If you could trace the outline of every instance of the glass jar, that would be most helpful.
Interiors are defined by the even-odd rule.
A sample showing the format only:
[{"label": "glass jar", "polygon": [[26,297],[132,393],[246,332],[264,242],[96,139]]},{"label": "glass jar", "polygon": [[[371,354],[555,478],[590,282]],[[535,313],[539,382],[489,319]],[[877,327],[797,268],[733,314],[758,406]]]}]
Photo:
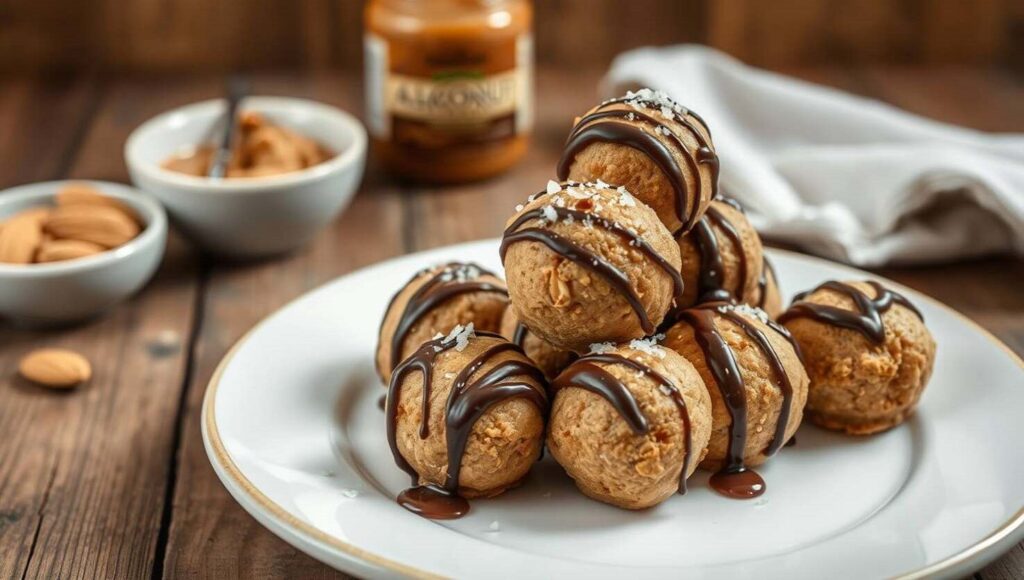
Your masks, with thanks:
[{"label": "glass jar", "polygon": [[419,182],[454,183],[485,178],[506,170],[524,154],[531,129],[533,89],[532,8],[530,0],[370,0],[365,9],[365,71],[367,124],[374,142],[374,149],[392,171]]}]

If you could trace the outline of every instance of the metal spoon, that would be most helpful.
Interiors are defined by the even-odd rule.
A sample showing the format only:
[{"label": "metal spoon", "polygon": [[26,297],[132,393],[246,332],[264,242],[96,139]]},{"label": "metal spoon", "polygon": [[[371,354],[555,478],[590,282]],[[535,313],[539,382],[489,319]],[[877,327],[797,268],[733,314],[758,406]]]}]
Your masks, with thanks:
[{"label": "metal spoon", "polygon": [[238,110],[240,102],[244,99],[248,92],[248,84],[243,78],[234,76],[228,79],[227,88],[227,116],[219,146],[214,154],[213,160],[207,176],[216,179],[220,179],[225,177],[227,166],[231,158],[231,146],[237,124]]}]

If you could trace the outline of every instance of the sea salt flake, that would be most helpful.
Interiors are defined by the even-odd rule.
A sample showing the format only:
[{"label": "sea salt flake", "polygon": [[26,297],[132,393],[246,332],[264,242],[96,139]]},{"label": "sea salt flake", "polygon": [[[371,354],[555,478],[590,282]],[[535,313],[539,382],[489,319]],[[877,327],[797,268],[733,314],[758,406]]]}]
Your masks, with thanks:
[{"label": "sea salt flake", "polygon": [[474,327],[474,323],[470,322],[466,326],[458,325],[452,332],[455,334],[449,336],[448,340],[454,339],[456,343],[455,350],[461,352],[467,347],[471,338],[475,336]]},{"label": "sea salt flake", "polygon": [[558,215],[553,205],[545,205],[542,210],[543,219],[551,223],[555,223],[558,219]]},{"label": "sea salt flake", "polygon": [[673,110],[668,106],[663,105],[660,109],[660,112],[663,117],[667,119],[674,119],[675,115]]},{"label": "sea salt flake", "polygon": [[767,313],[762,309],[745,304],[739,304],[737,305],[731,305],[731,309],[739,313],[755,318],[761,322],[767,324],[769,320]]},{"label": "sea salt flake", "polygon": [[597,188],[604,189],[608,189],[609,185],[602,180],[601,179],[597,179],[595,185]]},{"label": "sea salt flake", "polygon": [[632,207],[636,205],[635,199],[623,186],[617,189],[619,194],[618,201],[619,205],[623,206]]},{"label": "sea salt flake", "polygon": [[660,346],[657,343],[664,338],[665,334],[658,334],[645,339],[634,339],[629,344],[630,348],[637,350],[658,358],[664,358],[665,354],[664,349]]},{"label": "sea salt flake", "polygon": [[559,192],[562,190],[562,186],[558,183],[552,180],[548,180],[546,188],[546,192],[549,194],[554,194]]},{"label": "sea salt flake", "polygon": [[518,204],[515,206],[515,210],[518,214],[518,212],[522,212],[525,207],[523,204]]},{"label": "sea salt flake", "polygon": [[603,342],[599,343],[593,343],[589,345],[590,353],[593,354],[605,354],[614,351],[616,348],[614,343],[610,342]]}]

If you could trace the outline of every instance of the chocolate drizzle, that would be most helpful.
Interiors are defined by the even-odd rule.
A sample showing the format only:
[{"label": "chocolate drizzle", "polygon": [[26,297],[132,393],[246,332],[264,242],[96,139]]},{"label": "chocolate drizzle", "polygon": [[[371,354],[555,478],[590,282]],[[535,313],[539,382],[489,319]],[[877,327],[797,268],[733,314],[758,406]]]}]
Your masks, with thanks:
[{"label": "chocolate drizzle", "polygon": [[[423,275],[433,272],[431,278],[413,293],[406,304],[391,339],[389,347],[391,371],[395,369],[401,361],[402,347],[410,331],[423,316],[442,303],[458,295],[473,292],[495,293],[507,296],[507,291],[503,286],[478,279],[482,276],[496,276],[492,273],[475,264],[467,264],[451,262],[439,267],[429,268],[419,271],[404,285],[403,289]],[[394,295],[389,303],[378,335],[382,341],[384,324],[400,292]],[[472,278],[461,278],[455,275],[459,270],[473,270],[477,275]],[[377,372],[382,378],[387,376],[378,362]]]},{"label": "chocolate drizzle", "polygon": [[396,432],[399,391],[407,376],[415,372],[422,372],[423,382],[419,436],[425,440],[430,434],[429,418],[431,386],[435,361],[440,354],[456,346],[457,339],[438,339],[427,342],[411,356],[395,368],[389,387],[386,405],[387,437],[396,464],[411,476],[414,487],[401,493],[397,501],[412,512],[436,519],[448,519],[460,517],[469,511],[468,503],[458,495],[458,490],[461,462],[473,426],[480,417],[496,404],[510,399],[522,397],[533,403],[544,414],[548,405],[544,376],[535,366],[524,360],[511,359],[500,361],[474,380],[470,380],[489,360],[504,352],[523,353],[517,346],[492,333],[478,332],[477,337],[500,338],[500,342],[488,348],[471,360],[454,379],[446,402],[445,413],[445,431],[448,461],[446,480],[443,485],[429,484],[417,486],[419,475],[398,450]]},{"label": "chocolate drizzle", "polygon": [[[598,273],[611,285],[623,295],[638,317],[641,327],[647,335],[656,330],[627,275],[602,257],[572,242],[552,231],[536,227],[520,228],[531,220],[546,221],[544,209],[534,209],[523,213],[505,230],[500,249],[500,254],[503,262],[509,246],[522,241],[531,241],[541,243],[564,258]],[[637,234],[625,228],[620,224],[597,215],[562,207],[547,206],[546,210],[553,210],[559,219],[570,218],[574,220],[587,221],[617,235],[651,259],[672,280],[674,301],[678,303],[682,298],[683,281],[678,270]]]},{"label": "chocolate drizzle", "polygon": [[565,370],[551,385],[553,393],[562,388],[575,387],[587,390],[603,398],[612,405],[636,435],[647,435],[650,431],[649,422],[642,412],[633,394],[622,381],[595,363],[622,364],[642,373],[658,382],[662,392],[669,395],[678,410],[683,424],[684,444],[684,459],[679,479],[679,494],[686,494],[686,480],[692,459],[691,422],[686,403],[680,391],[671,380],[646,365],[617,354],[606,353],[587,355],[578,360]]},{"label": "chocolate drizzle", "polygon": [[523,349],[523,347],[529,330],[522,321],[517,321],[511,338],[511,342]]},{"label": "chocolate drizzle", "polygon": [[[672,151],[658,136],[665,136],[686,162],[697,188],[704,188],[698,166],[705,163],[712,171],[710,199],[716,196],[719,170],[719,160],[704,132],[710,133],[704,120],[692,111],[680,112],[637,96],[612,99],[604,102],[593,112],[580,119],[569,136],[557,168],[559,179],[566,179],[577,155],[592,143],[607,142],[628,146],[644,153],[659,167],[669,181],[676,195],[676,216],[682,224],[674,234],[691,230],[699,217],[701,190],[691,199],[683,171]],[[671,120],[686,128],[698,143],[697,151],[692,151],[681,137],[659,120],[631,106],[633,102],[647,104],[664,115],[666,111],[671,111]],[[606,109],[608,106],[627,104],[629,109]],[[647,132],[632,123],[637,122],[651,129]],[[691,117],[701,125],[703,132],[687,117]]]},{"label": "chocolate drizzle", "polygon": [[[734,353],[715,324],[716,313],[740,327],[765,355],[772,370],[775,384],[783,395],[783,399],[773,438],[763,453],[767,456],[775,454],[784,443],[785,431],[792,411],[793,386],[780,357],[763,331],[734,308],[723,303],[714,303],[683,311],[679,317],[693,328],[695,339],[705,356],[706,363],[722,396],[722,400],[731,419],[725,465],[710,480],[712,487],[724,495],[737,498],[755,497],[764,493],[765,485],[759,475],[745,466],[744,456],[747,440],[747,392],[742,373]],[[761,321],[788,340],[799,357],[800,352],[794,340],[783,327],[766,318]]]},{"label": "chocolate drizzle", "polygon": [[774,267],[767,257],[764,257],[762,263],[762,272],[758,282],[758,291],[759,297],[756,306],[763,309],[767,303],[767,294],[769,276],[777,282],[777,277],[775,273]]},{"label": "chocolate drizzle", "polygon": [[[698,286],[697,303],[703,302],[743,300],[748,270],[748,262],[741,234],[734,224],[715,206],[711,204],[692,231],[693,238],[701,258],[701,265],[698,277]],[[725,269],[720,246],[715,230],[716,225],[732,243],[739,260],[738,281],[736,289],[730,290],[725,288]]]},{"label": "chocolate drizzle", "polygon": [[[874,299],[853,285],[836,281],[828,281],[813,289],[794,296],[794,304],[778,318],[782,323],[798,318],[806,317],[825,323],[857,331],[876,344],[882,344],[885,339],[885,330],[881,315],[890,309],[894,303],[906,307],[923,320],[921,312],[902,295],[886,288],[874,280],[865,282],[874,288],[876,295]],[[802,301],[810,294],[825,289],[845,295],[853,301],[857,311],[853,311],[833,306]]]}]

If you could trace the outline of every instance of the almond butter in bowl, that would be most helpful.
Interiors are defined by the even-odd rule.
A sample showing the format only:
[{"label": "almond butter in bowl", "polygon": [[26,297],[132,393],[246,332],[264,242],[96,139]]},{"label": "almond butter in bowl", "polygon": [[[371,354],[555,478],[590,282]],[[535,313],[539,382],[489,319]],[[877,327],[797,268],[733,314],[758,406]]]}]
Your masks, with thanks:
[{"label": "almond butter in bowl", "polygon": [[[298,171],[315,166],[335,156],[327,147],[306,136],[285,127],[269,122],[263,115],[253,112],[244,112],[238,116],[238,133],[234,141],[226,171],[226,178],[251,178],[268,177]],[[216,153],[216,147],[209,144],[202,144],[190,148],[165,160],[161,165],[165,169],[200,177],[208,175]]]},{"label": "almond butter in bowl", "polygon": [[55,205],[33,207],[22,211],[0,223],[0,263],[19,264],[49,263],[86,257],[119,247],[137,237],[142,229],[138,217],[130,207],[111,197],[106,196],[89,185],[72,183],[65,186],[54,197]]}]

